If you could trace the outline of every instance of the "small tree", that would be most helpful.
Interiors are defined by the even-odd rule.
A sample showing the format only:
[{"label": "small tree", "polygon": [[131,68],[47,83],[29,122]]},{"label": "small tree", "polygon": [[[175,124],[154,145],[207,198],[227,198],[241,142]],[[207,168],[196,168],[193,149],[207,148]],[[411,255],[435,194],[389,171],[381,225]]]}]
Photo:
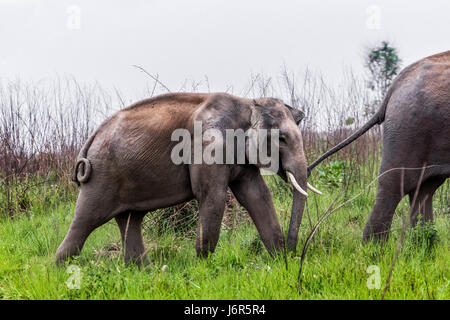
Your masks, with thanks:
[{"label": "small tree", "polygon": [[388,89],[399,70],[401,61],[398,55],[396,48],[390,46],[389,42],[383,40],[381,44],[382,45],[369,49],[365,58],[365,65],[371,75],[368,81],[368,85],[374,94],[374,98],[369,110],[367,110],[369,114],[373,114],[376,111],[379,104],[385,95]]}]

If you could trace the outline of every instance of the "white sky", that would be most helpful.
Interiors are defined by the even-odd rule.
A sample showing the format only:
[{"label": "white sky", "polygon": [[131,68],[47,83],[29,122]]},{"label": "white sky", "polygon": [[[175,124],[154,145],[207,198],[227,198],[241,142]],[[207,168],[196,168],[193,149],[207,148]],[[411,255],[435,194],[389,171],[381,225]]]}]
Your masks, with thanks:
[{"label": "white sky", "polygon": [[[180,0],[88,1],[0,0],[0,79],[38,79],[60,75],[71,74],[81,81],[90,82],[97,81],[106,88],[114,86],[128,94],[141,92],[149,78],[131,65],[140,65],[153,74],[159,74],[160,78],[172,91],[176,91],[186,79],[202,80],[207,74],[212,91],[224,91],[228,84],[238,88],[247,84],[252,72],[263,72],[269,75],[278,75],[283,65],[295,72],[300,72],[307,67],[320,72],[331,82],[338,82],[344,67],[350,67],[359,73],[363,72],[362,58],[364,47],[387,39],[397,47],[404,66],[426,56],[450,49],[450,0],[389,0],[302,1],[228,0],[224,1],[204,0],[187,1]],[[376,30],[377,16],[370,6],[378,7],[380,28]]]}]

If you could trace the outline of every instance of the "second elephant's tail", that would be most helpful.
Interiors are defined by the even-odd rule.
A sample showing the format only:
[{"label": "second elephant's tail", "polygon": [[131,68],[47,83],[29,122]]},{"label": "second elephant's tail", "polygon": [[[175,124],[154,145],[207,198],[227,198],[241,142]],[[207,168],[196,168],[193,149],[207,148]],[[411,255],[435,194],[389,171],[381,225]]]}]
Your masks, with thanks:
[{"label": "second elephant's tail", "polygon": [[326,152],[322,155],[310,165],[308,167],[307,171],[309,176],[310,172],[319,164],[324,160],[349,144],[358,138],[375,125],[380,124],[385,120],[385,114],[387,105],[389,101],[391,95],[394,90],[394,83],[389,89],[384,99],[380,108],[371,119],[353,134],[337,145]]}]

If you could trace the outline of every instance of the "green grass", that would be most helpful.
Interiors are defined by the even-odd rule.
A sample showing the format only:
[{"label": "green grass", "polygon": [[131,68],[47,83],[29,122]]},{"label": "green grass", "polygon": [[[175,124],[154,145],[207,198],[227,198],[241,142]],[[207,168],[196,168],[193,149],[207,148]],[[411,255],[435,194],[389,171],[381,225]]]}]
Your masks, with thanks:
[{"label": "green grass", "polygon": [[[236,229],[223,228],[216,252],[207,259],[198,259],[195,254],[195,235],[190,235],[168,228],[162,233],[146,229],[145,236],[150,264],[146,268],[123,264],[119,230],[113,221],[96,230],[88,239],[81,255],[59,268],[54,263],[54,255],[67,230],[73,216],[74,201],[60,201],[57,192],[43,194],[40,188],[29,200],[29,209],[25,212],[0,220],[0,299],[380,299],[394,255],[401,229],[400,213],[407,210],[406,200],[402,202],[394,221],[389,241],[383,246],[373,243],[361,244],[362,231],[373,204],[376,189],[374,185],[370,190],[331,216],[322,225],[308,250],[302,276],[304,288],[299,292],[297,277],[302,247],[310,230],[309,220],[314,223],[336,197],[342,193],[341,188],[323,188],[324,195],[309,197],[310,220],[305,210],[301,227],[297,253],[271,258],[263,247],[253,223],[239,223]],[[409,229],[399,255],[385,299],[450,299],[450,228],[448,207],[436,201],[435,224],[424,228]],[[291,201],[288,188],[271,178],[267,178],[274,195],[274,201],[285,231],[289,218]],[[368,289],[367,282],[371,274],[365,272],[371,264],[379,267],[381,278],[381,289]],[[80,267],[80,289],[70,289],[66,283],[72,275],[66,271],[71,264]],[[361,191],[356,189],[348,192],[347,199]],[[169,266],[165,272],[160,269],[165,265]]]}]

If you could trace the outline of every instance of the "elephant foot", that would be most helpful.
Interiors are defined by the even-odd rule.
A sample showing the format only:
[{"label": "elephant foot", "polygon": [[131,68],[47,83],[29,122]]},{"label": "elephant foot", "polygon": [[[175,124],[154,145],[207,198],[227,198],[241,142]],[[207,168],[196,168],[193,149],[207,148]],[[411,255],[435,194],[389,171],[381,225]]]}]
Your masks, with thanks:
[{"label": "elephant foot", "polygon": [[57,266],[63,266],[67,260],[74,256],[79,255],[81,249],[75,246],[69,246],[64,242],[63,242],[58,249],[55,256],[55,262]]},{"label": "elephant foot", "polygon": [[125,256],[124,260],[127,265],[133,264],[138,266],[142,266],[144,267],[150,264],[150,262],[147,257],[146,254],[141,254],[143,255],[133,256]]},{"label": "elephant foot", "polygon": [[363,242],[367,242],[372,241],[382,243],[387,241],[389,237],[389,230],[390,228],[385,226],[384,224],[379,224],[369,225],[369,224],[365,226],[363,233]]}]

